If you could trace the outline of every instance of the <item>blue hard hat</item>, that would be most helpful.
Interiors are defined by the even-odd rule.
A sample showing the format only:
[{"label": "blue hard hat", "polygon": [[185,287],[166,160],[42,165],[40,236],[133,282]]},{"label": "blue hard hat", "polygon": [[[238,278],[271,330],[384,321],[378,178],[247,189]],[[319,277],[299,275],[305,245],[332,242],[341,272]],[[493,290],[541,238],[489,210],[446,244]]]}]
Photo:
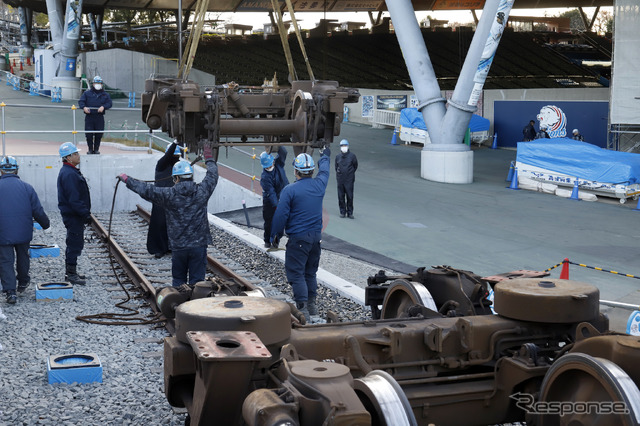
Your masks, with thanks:
[{"label": "blue hard hat", "polygon": [[11,172],[16,171],[18,170],[18,166],[17,162],[15,158],[11,156],[4,156],[0,161],[0,170],[7,172]]},{"label": "blue hard hat", "polygon": [[184,150],[186,153],[186,147],[183,147],[179,145],[177,145],[174,151],[173,155],[177,156],[181,156]]},{"label": "blue hard hat", "polygon": [[98,83],[102,84],[103,83],[103,79],[99,76],[95,76],[93,80],[93,83]]},{"label": "blue hard hat", "polygon": [[274,157],[270,154],[266,152],[262,152],[260,156],[260,161],[261,165],[263,168],[267,168],[272,166],[274,162]]},{"label": "blue hard hat", "polygon": [[64,158],[72,154],[80,151],[73,143],[69,142],[66,142],[61,145],[59,149],[59,153],[61,158]]},{"label": "blue hard hat", "polygon": [[314,160],[310,155],[305,153],[300,153],[296,158],[294,162],[294,169],[305,173],[313,171],[315,168]]},{"label": "blue hard hat", "polygon": [[348,146],[349,144],[348,140],[344,139],[340,141],[340,146],[346,146],[344,145]]},{"label": "blue hard hat", "polygon": [[189,162],[184,160],[179,160],[173,167],[172,172],[172,176],[177,176],[192,177],[193,175],[193,169]]}]

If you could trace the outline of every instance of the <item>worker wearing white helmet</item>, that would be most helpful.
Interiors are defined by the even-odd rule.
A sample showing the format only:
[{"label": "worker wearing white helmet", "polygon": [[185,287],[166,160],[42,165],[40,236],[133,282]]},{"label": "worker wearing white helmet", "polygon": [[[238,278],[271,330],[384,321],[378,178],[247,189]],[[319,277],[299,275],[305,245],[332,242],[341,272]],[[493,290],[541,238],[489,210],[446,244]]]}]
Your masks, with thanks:
[{"label": "worker wearing white helmet", "polygon": [[358,166],[358,162],[354,153],[350,151],[348,140],[344,139],[340,143],[341,153],[336,156],[335,161],[335,165],[337,186],[339,209],[341,218],[347,217],[354,220],[353,211],[353,205],[355,174]]},{"label": "worker wearing white helmet", "polygon": [[112,101],[109,94],[104,89],[104,82],[100,76],[94,77],[92,87],[84,92],[79,99],[79,106],[85,114],[85,134],[88,146],[88,154],[100,154],[99,149],[105,126],[104,119],[105,110],[112,108]]},{"label": "worker wearing white helmet", "polygon": [[577,128],[574,128],[572,132],[573,136],[572,139],[580,141],[584,141],[584,137],[582,136]]}]

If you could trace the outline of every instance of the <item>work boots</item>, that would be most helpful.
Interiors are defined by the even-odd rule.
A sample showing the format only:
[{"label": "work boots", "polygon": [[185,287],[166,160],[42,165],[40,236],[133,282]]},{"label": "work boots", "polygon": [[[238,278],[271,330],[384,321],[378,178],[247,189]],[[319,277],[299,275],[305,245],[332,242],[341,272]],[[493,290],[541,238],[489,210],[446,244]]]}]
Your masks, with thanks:
[{"label": "work boots", "polygon": [[318,311],[315,298],[310,298],[307,303],[307,307],[309,312],[309,314],[314,316],[318,315]]},{"label": "work boots", "polygon": [[308,303],[306,302],[296,302],[296,306],[299,311],[303,314],[307,323],[311,322],[310,321],[310,313],[308,307]]},{"label": "work boots", "polygon": [[16,291],[14,290],[7,290],[6,293],[6,302],[9,304],[14,304],[17,302],[17,298]]},{"label": "work boots", "polygon": [[73,285],[86,285],[85,277],[78,274],[77,271],[77,265],[66,264],[65,282],[67,281]]}]

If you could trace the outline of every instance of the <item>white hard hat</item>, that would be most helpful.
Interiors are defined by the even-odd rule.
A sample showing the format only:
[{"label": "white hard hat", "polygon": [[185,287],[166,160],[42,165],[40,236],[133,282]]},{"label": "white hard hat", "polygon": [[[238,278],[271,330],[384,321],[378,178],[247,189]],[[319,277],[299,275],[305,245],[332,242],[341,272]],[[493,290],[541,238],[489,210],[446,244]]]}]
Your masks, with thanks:
[{"label": "white hard hat", "polygon": [[576,129],[573,129],[572,133],[574,134],[579,133],[579,131],[576,127]]}]

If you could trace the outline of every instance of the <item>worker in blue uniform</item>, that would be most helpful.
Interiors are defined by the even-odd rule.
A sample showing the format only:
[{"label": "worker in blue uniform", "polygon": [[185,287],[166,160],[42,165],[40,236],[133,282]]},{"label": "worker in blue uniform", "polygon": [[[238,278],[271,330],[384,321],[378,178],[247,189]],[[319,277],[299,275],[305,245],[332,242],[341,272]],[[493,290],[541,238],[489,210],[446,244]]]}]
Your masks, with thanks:
[{"label": "worker in blue uniform", "polygon": [[33,218],[37,221],[43,229],[49,228],[50,222],[33,187],[19,178],[17,160],[13,157],[7,156],[0,159],[0,199],[4,201],[0,203],[0,281],[8,304],[15,304],[17,300],[16,289],[20,294],[27,288],[30,282],[29,270],[30,266],[29,248],[33,233]]},{"label": "worker in blue uniform", "polygon": [[[85,112],[85,134],[88,146],[88,154],[100,154],[99,149],[105,126],[104,116],[106,110],[112,108],[112,101],[109,94],[104,89],[104,83],[100,76],[94,77],[92,87],[84,92],[79,99],[79,107]],[[95,133],[90,131],[96,131]]]},{"label": "worker in blue uniform", "polygon": [[326,148],[321,151],[321,156],[318,162],[318,175],[313,178],[315,167],[313,159],[309,154],[303,153],[298,155],[294,162],[294,170],[296,181],[286,186],[282,191],[272,225],[271,238],[272,243],[279,233],[285,230],[288,237],[288,241],[286,247],[285,268],[287,279],[292,286],[294,297],[298,310],[309,320],[310,315],[318,315],[316,303],[317,285],[316,275],[321,253],[322,205],[330,173],[330,150]]},{"label": "worker in blue uniform", "polygon": [[335,164],[337,187],[340,216],[342,219],[346,216],[351,219],[354,219],[353,212],[354,185],[355,181],[355,173],[358,167],[358,162],[354,153],[349,150],[349,144],[348,140],[344,139],[340,143],[341,154],[336,155]]},{"label": "worker in blue uniform", "polygon": [[60,146],[59,153],[63,163],[59,173],[57,182],[58,198],[58,206],[62,219],[67,231],[65,255],[65,280],[75,285],[86,285],[85,276],[77,273],[77,259],[81,255],[84,244],[84,225],[91,222],[91,202],[89,188],[86,180],[78,168],[80,161],[79,149],[72,142],[66,142]]},{"label": "worker in blue uniform", "polygon": [[282,190],[289,182],[285,172],[284,167],[287,155],[287,150],[281,145],[275,155],[263,152],[260,157],[261,165],[263,169],[261,176],[260,184],[262,188],[264,230],[263,239],[264,237],[265,248],[278,248],[280,238],[282,237],[282,233],[278,234],[271,243],[271,234],[272,222]]},{"label": "worker in blue uniform", "polygon": [[146,200],[164,207],[166,215],[169,245],[172,255],[172,286],[179,287],[185,284],[193,285],[205,279],[207,259],[207,246],[212,243],[212,239],[207,214],[207,204],[217,184],[218,178],[218,168],[211,147],[205,146],[203,153],[207,169],[206,177],[199,184],[193,181],[193,168],[188,161],[180,160],[173,167],[172,172],[174,187],[158,187],[128,176],[124,174],[119,175],[119,179],[126,183],[127,188],[135,192]]}]

